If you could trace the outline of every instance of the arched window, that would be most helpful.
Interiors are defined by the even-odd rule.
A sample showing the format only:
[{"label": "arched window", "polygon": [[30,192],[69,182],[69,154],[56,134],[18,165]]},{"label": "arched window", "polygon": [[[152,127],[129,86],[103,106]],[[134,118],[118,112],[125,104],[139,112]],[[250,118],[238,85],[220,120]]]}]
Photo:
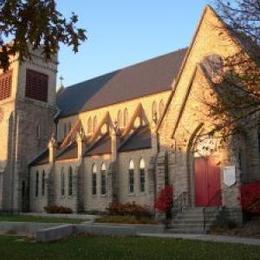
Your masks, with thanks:
[{"label": "arched window", "polygon": [[61,176],[60,174],[61,181],[60,179],[61,187],[61,195],[64,196],[65,194],[65,179],[64,172],[64,168],[62,168],[61,171]]},{"label": "arched window", "polygon": [[95,132],[97,127],[97,118],[98,117],[94,116],[93,123],[93,132]]},{"label": "arched window", "polygon": [[68,192],[69,196],[71,196],[73,192],[73,170],[71,166],[69,168],[69,174],[68,179],[69,177],[68,184]]},{"label": "arched window", "polygon": [[43,169],[42,176],[42,184],[41,182],[42,186],[42,196],[46,195],[45,194],[45,172]]},{"label": "arched window", "polygon": [[129,193],[133,193],[134,191],[134,163],[132,159],[129,164]]},{"label": "arched window", "polygon": [[125,108],[124,113],[124,127],[126,127],[128,123],[128,112],[127,108]]},{"label": "arched window", "polygon": [[162,115],[164,110],[164,104],[163,100],[160,100],[159,107],[159,117],[161,118]]},{"label": "arched window", "polygon": [[97,193],[97,167],[95,163],[92,167],[92,195],[96,195]]},{"label": "arched window", "polygon": [[102,195],[106,194],[106,165],[103,163],[102,162],[101,169],[101,193]]},{"label": "arched window", "polygon": [[39,191],[39,173],[37,170],[36,174],[35,185],[35,197],[38,197]]},{"label": "arched window", "polygon": [[117,116],[117,123],[119,128],[123,127],[122,126],[122,114],[121,110],[119,110]]},{"label": "arched window", "polygon": [[89,117],[88,122],[88,127],[87,132],[90,133],[91,133],[93,129],[92,128],[92,119],[93,118]]},{"label": "arched window", "polygon": [[143,192],[145,191],[145,163],[144,159],[141,159],[140,162],[139,166],[140,178],[140,191]]},{"label": "arched window", "polygon": [[153,120],[157,120],[157,103],[155,100],[152,104],[152,118]]}]

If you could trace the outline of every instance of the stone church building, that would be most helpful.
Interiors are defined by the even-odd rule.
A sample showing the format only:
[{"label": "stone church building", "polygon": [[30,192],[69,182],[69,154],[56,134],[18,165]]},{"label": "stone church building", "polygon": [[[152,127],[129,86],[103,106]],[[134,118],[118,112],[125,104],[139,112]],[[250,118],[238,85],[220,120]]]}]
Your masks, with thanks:
[{"label": "stone church building", "polygon": [[224,144],[215,138],[200,138],[201,134],[209,129],[212,122],[212,118],[204,118],[206,109],[197,97],[209,92],[212,88],[204,61],[206,57],[216,56],[225,58],[244,48],[243,44],[227,30],[220,32],[217,28],[226,26],[211,8],[206,6],[189,47],[124,68],[56,91],[57,60],[45,63],[38,52],[34,52],[32,60],[23,62],[14,57],[9,71],[0,75],[0,208],[4,210],[42,212],[45,206],[54,205],[69,207],[75,212],[104,211],[113,200],[122,203],[133,202],[153,208],[155,198],[166,183],[174,187],[174,200],[184,207],[226,207],[237,220],[241,215],[241,207],[238,199],[242,182],[260,180],[259,129],[251,129],[242,145],[240,139]]}]

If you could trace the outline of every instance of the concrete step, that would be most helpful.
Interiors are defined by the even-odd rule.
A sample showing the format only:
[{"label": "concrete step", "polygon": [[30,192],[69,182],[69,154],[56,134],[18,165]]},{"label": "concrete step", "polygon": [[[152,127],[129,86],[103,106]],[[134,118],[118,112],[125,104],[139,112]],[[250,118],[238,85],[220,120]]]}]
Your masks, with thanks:
[{"label": "concrete step", "polygon": [[206,233],[206,232],[210,227],[216,218],[218,212],[218,208],[207,208],[206,210],[207,224],[204,231],[204,209],[202,208],[186,208],[181,212],[180,212],[173,218],[169,232],[178,233]]},{"label": "concrete step", "polygon": [[[204,221],[204,217],[200,217],[184,216],[179,216],[174,218],[173,217],[173,222],[183,222],[198,221]],[[207,217],[208,222],[209,221],[212,221],[216,219],[216,216],[210,216],[212,217]]]}]

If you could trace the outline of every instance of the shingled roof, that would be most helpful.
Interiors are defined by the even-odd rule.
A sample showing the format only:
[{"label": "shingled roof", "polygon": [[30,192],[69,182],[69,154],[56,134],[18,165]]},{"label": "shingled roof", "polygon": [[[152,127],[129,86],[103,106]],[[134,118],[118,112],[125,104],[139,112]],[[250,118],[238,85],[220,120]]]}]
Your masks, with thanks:
[{"label": "shingled roof", "polygon": [[110,154],[111,152],[111,137],[107,134],[106,134],[96,141],[93,146],[88,149],[85,153],[84,156],[100,155],[103,154]]},{"label": "shingled roof", "polygon": [[74,159],[77,159],[78,157],[78,151],[77,144],[78,143],[74,142],[68,146],[64,149],[60,150],[57,155],[56,158],[57,162],[59,160]]},{"label": "shingled roof", "polygon": [[152,147],[151,138],[151,132],[148,126],[140,126],[142,127],[137,128],[121,145],[119,149],[119,152],[124,152],[136,150],[145,149],[149,149]]},{"label": "shingled roof", "polygon": [[61,111],[60,117],[65,117],[76,114],[80,112],[87,111],[140,97],[153,94],[171,89],[171,85],[178,73],[185,55],[187,48],[157,57],[117,71],[92,79],[83,82],[66,88],[57,95],[57,104]]},{"label": "shingled roof", "polygon": [[46,149],[30,163],[30,166],[34,166],[48,164],[49,162],[49,151],[46,147]]}]

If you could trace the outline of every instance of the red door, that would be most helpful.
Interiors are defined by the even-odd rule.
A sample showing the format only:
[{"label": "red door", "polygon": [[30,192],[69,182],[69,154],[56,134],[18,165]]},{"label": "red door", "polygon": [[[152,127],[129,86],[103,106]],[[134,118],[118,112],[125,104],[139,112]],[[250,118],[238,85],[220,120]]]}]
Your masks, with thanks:
[{"label": "red door", "polygon": [[200,158],[195,158],[195,202],[196,206],[221,206],[220,178],[220,168],[216,164],[212,158],[208,157],[202,157]]}]

